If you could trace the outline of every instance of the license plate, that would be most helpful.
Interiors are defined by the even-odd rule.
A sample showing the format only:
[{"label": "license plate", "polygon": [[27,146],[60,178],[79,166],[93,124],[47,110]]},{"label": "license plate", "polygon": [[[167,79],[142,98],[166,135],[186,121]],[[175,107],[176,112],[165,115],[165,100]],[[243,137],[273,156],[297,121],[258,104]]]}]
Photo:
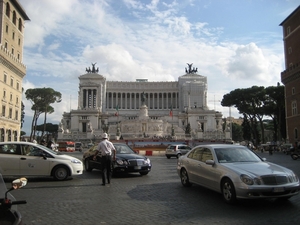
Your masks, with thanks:
[{"label": "license plate", "polygon": [[284,187],[276,187],[278,188],[274,188],[273,191],[274,192],[284,192]]},{"label": "license plate", "polygon": [[140,170],[141,168],[141,166],[135,166],[134,169],[136,170]]}]

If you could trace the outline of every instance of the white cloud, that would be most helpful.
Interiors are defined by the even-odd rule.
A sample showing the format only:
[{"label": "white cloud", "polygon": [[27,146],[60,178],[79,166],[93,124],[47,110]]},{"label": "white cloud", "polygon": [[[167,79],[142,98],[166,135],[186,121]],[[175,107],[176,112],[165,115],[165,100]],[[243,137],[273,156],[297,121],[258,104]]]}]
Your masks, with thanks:
[{"label": "white cloud", "polygon": [[[85,68],[94,63],[99,67],[99,73],[106,76],[107,80],[133,81],[139,78],[146,78],[150,81],[174,81],[184,74],[186,63],[191,63],[198,68],[199,74],[207,76],[208,82],[209,101],[213,96],[221,100],[222,96],[234,89],[253,86],[258,84],[266,86],[275,85],[280,79],[280,75],[283,65],[282,42],[280,34],[270,32],[262,38],[258,32],[255,40],[251,40],[252,34],[239,35],[240,39],[236,40],[235,36],[227,33],[222,24],[212,25],[212,18],[216,16],[225,16],[217,13],[209,18],[202,18],[200,14],[191,15],[188,13],[197,7],[202,8],[208,3],[212,9],[215,3],[208,1],[204,3],[193,1],[167,1],[109,0],[93,1],[65,0],[61,1],[45,0],[20,0],[28,15],[31,20],[25,24],[25,42],[24,61],[27,66],[27,74],[24,80],[24,89],[38,87],[50,87],[63,94],[63,102],[55,105],[55,112],[48,117],[49,121],[59,122],[64,111],[77,108],[78,82],[78,76],[85,74]],[[278,26],[278,22],[274,21],[274,25]],[[265,37],[272,37],[271,41]],[[25,113],[30,115],[30,110]]]}]

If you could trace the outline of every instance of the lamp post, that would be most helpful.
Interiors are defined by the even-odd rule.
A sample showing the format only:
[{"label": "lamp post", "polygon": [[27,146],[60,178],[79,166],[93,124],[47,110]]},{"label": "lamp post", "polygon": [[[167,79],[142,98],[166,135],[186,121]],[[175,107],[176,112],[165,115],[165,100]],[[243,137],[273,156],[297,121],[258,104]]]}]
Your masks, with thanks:
[{"label": "lamp post", "polygon": [[187,120],[187,126],[186,124],[185,134],[190,135],[191,129],[189,121],[189,107],[185,107],[186,114]]},{"label": "lamp post", "polygon": [[231,106],[229,106],[229,110],[230,124],[230,137],[232,141],[232,123],[231,110]]}]

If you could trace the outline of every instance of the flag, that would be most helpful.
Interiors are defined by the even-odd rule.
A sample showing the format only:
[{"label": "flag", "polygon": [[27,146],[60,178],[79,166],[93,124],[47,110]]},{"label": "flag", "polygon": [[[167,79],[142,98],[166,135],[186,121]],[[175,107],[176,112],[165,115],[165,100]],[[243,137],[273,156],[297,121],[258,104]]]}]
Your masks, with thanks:
[{"label": "flag", "polygon": [[117,104],[116,109],[115,116],[119,116],[119,106]]},{"label": "flag", "polygon": [[169,114],[172,118],[173,116],[173,111],[172,106],[171,106]]}]

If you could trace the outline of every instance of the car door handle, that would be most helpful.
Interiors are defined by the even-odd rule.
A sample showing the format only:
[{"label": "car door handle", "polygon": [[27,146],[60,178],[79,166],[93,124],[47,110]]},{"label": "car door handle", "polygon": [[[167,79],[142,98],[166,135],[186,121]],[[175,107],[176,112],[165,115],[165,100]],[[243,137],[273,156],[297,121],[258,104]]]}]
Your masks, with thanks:
[{"label": "car door handle", "polygon": [[28,158],[21,157],[20,159],[22,160],[26,160]]}]

